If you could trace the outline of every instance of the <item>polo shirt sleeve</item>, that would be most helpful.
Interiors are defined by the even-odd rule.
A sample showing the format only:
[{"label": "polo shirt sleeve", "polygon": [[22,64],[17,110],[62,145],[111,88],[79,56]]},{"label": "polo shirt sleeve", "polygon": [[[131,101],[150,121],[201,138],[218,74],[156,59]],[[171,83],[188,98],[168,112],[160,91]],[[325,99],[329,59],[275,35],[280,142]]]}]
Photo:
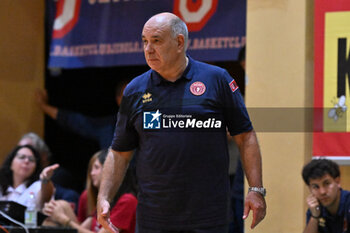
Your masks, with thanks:
[{"label": "polo shirt sleeve", "polygon": [[221,83],[220,84],[220,90],[221,98],[223,105],[224,117],[228,130],[232,136],[245,132],[251,131],[253,128],[243,99],[241,95],[238,87],[234,79],[230,76],[226,70],[223,70],[222,76],[224,77],[220,79]]},{"label": "polo shirt sleeve", "polygon": [[135,105],[137,102],[136,95],[129,95],[125,94],[128,91],[126,87],[124,94],[119,110],[114,135],[112,142],[111,148],[116,151],[129,151],[137,148],[138,144],[138,135],[133,123],[133,113],[135,110]]}]

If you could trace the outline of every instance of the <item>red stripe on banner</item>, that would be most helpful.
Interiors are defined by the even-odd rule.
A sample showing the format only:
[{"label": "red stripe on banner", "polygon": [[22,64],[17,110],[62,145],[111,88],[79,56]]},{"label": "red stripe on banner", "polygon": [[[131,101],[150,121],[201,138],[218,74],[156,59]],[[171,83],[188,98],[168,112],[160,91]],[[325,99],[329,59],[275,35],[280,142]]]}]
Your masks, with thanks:
[{"label": "red stripe on banner", "polygon": [[327,133],[323,132],[323,109],[324,105],[323,101],[324,85],[324,51],[325,21],[325,15],[327,12],[350,11],[350,0],[335,0],[331,1],[327,0],[315,0],[315,11],[314,43],[315,45],[314,56],[315,61],[314,66],[314,121],[313,146],[313,156],[339,156],[350,155],[350,133]]},{"label": "red stripe on banner", "polygon": [[349,156],[350,154],[350,133],[330,133],[318,132],[320,133],[315,132],[313,135],[314,139],[314,142],[318,142],[316,143],[318,144],[314,143],[313,150],[313,155],[316,156],[345,156],[343,155]]}]

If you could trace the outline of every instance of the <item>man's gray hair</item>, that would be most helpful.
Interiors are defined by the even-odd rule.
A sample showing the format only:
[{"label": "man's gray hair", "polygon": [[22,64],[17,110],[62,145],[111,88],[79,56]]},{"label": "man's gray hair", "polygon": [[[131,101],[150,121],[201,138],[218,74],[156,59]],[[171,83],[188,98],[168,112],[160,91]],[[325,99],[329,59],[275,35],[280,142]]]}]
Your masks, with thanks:
[{"label": "man's gray hair", "polygon": [[184,35],[185,51],[187,50],[188,44],[188,30],[186,25],[184,21],[183,21],[178,17],[173,18],[175,19],[170,20],[170,27],[172,31],[173,37],[175,37],[179,35],[180,34]]}]

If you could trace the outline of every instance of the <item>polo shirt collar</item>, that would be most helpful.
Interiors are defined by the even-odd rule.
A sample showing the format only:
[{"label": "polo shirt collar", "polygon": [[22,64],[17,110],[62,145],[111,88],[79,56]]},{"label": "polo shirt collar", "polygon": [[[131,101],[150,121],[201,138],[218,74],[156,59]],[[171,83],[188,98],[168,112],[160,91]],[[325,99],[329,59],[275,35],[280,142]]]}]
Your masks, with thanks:
[{"label": "polo shirt collar", "polygon": [[[192,78],[192,73],[193,67],[192,69],[193,63],[193,59],[189,56],[187,54],[188,60],[188,64],[185,70],[182,75],[177,81],[182,79],[191,80]],[[153,70],[152,69],[151,75],[150,73],[151,79],[154,85],[159,85],[163,82],[169,82],[163,78],[159,73]]]}]

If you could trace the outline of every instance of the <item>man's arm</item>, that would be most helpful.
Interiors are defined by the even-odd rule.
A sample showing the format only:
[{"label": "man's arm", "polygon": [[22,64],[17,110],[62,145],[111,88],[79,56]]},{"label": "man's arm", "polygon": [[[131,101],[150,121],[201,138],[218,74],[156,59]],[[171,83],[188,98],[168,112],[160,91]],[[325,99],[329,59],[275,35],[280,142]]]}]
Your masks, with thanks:
[{"label": "man's arm", "polygon": [[[234,140],[235,140],[238,146],[240,151],[241,157],[248,183],[250,187],[262,187],[262,167],[261,156],[259,147],[255,131],[251,131],[242,133],[234,136]],[[246,219],[251,209],[253,212],[253,218],[251,228],[253,228],[261,221],[262,221],[266,214],[266,203],[264,197],[260,194],[256,192],[248,192],[245,200],[244,213],[243,219]]]},{"label": "man's arm", "polygon": [[310,194],[307,198],[306,200],[311,214],[310,218],[304,230],[304,233],[318,233],[318,218],[321,216],[320,205],[317,199],[314,195]]},{"label": "man's arm", "polygon": [[57,107],[53,106],[48,104],[48,96],[46,90],[37,90],[35,94],[36,96],[36,100],[39,106],[42,110],[42,111],[53,119],[55,120],[57,119],[58,109]]},{"label": "man's arm", "polygon": [[115,122],[115,117],[112,115],[101,117],[92,117],[76,112],[63,109],[53,106],[48,103],[48,96],[46,90],[37,90],[35,94],[37,102],[42,111],[49,116],[54,120],[62,127],[70,130],[75,133],[79,135],[99,142],[101,148],[107,148],[113,137]]},{"label": "man's arm", "polygon": [[110,149],[103,167],[102,178],[98,194],[97,209],[98,218],[98,222],[106,229],[110,232],[115,232],[115,230],[109,219],[110,203],[116,193],[122,182],[130,161],[134,151],[120,152]]},{"label": "man's arm", "polygon": [[304,233],[318,233],[318,219],[311,217],[304,230]]}]

